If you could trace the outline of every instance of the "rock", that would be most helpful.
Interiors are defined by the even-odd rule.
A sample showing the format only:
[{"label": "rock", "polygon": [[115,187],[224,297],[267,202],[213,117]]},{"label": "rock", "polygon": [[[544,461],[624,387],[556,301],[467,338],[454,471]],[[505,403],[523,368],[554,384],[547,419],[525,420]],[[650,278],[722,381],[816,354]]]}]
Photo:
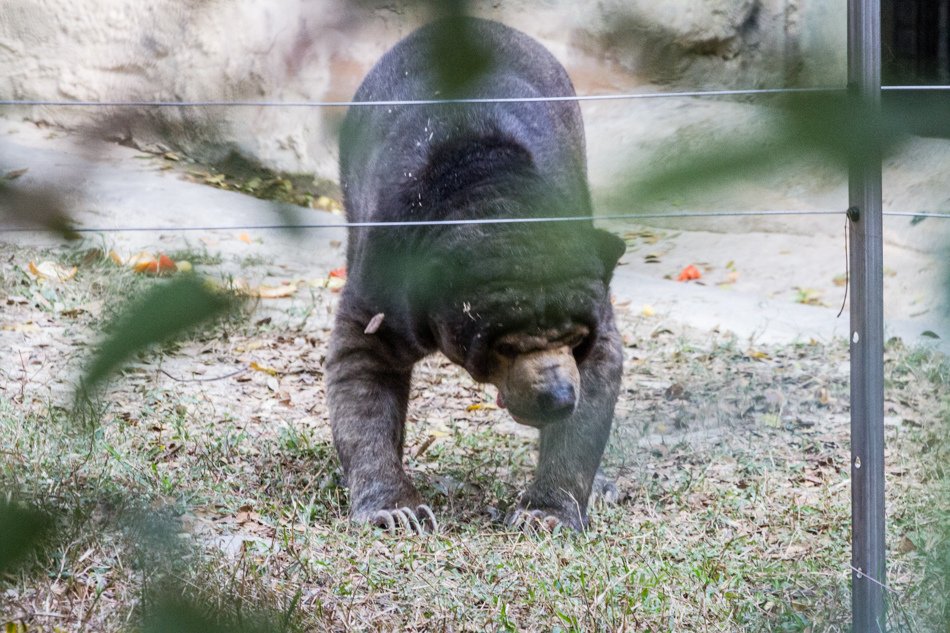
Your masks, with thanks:
[{"label": "rock", "polygon": [[[349,100],[368,67],[399,38],[430,18],[423,4],[351,3],[340,0],[304,0],[211,2],[164,0],[144,5],[134,0],[78,0],[66,6],[56,0],[3,0],[0,9],[0,98],[70,100],[185,100],[292,101]],[[543,3],[520,1],[472,4],[477,15],[505,22],[541,40],[566,65],[581,92],[629,91],[647,82],[663,82],[690,89],[784,84],[802,78],[809,64],[800,51],[838,47],[835,58],[822,57],[820,67],[841,70],[836,78],[843,79],[843,39],[826,23],[844,25],[843,13],[828,20],[828,8],[805,6],[802,0],[601,0],[582,12],[566,0],[549,0]],[[273,169],[336,178],[336,130],[344,108],[246,107],[223,108],[5,108],[0,114],[71,128],[90,129],[111,140],[153,149],[171,148],[207,163],[219,160],[234,150]],[[637,105],[641,111],[668,108],[668,101]]]}]

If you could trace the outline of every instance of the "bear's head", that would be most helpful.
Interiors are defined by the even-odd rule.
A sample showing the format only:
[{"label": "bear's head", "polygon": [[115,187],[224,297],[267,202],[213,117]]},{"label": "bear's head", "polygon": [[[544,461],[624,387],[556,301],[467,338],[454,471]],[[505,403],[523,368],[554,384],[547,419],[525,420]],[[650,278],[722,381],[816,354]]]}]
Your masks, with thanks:
[{"label": "bear's head", "polygon": [[477,381],[493,384],[498,390],[498,402],[520,423],[538,427],[571,417],[581,397],[581,369],[610,313],[609,284],[614,269],[626,246],[620,238],[588,225],[564,225],[551,226],[527,225],[491,225],[467,234],[465,243],[441,243],[436,265],[428,276],[428,324],[442,352],[469,372]]}]

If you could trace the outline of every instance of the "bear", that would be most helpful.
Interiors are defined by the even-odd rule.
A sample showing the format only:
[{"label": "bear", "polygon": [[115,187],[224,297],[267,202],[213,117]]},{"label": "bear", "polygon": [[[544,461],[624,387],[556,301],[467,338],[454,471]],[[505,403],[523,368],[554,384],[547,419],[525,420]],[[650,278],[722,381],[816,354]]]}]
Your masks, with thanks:
[{"label": "bear", "polygon": [[[332,434],[348,490],[350,519],[388,529],[422,533],[438,528],[434,514],[410,481],[403,466],[404,429],[414,363],[437,351],[465,369],[475,381],[495,385],[498,402],[516,421],[539,429],[539,453],[535,477],[506,517],[507,525],[524,530],[586,529],[588,500],[610,432],[622,371],[622,347],[610,302],[609,283],[626,245],[622,239],[593,225],[583,124],[572,81],[556,58],[530,36],[496,22],[473,18],[449,18],[466,20],[463,26],[492,56],[487,70],[464,87],[463,97],[533,99],[526,101],[431,102],[441,87],[429,55],[441,22],[421,27],[391,48],[368,73],[354,96],[356,102],[389,102],[382,105],[351,105],[340,130],[340,181],[348,227],[347,279],[336,314],[324,369]],[[407,99],[426,103],[396,104]]]}]

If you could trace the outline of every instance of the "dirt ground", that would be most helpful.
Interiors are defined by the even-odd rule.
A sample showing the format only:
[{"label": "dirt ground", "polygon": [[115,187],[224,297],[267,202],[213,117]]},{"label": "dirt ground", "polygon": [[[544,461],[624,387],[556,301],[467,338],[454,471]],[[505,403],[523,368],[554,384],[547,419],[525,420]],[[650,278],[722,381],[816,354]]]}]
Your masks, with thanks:
[{"label": "dirt ground", "polygon": [[[3,357],[0,367],[0,481],[11,498],[40,504],[58,513],[64,531],[46,556],[4,582],[0,611],[13,630],[117,630],[143,617],[157,631],[174,614],[193,614],[189,626],[243,631],[258,616],[274,630],[847,630],[849,491],[847,348],[844,343],[757,344],[730,334],[697,330],[621,302],[617,307],[625,344],[625,378],[605,467],[620,491],[617,503],[595,507],[589,534],[530,537],[508,532],[500,521],[532,473],[534,439],[494,406],[494,395],[438,356],[421,363],[415,374],[407,436],[407,468],[442,522],[439,534],[423,538],[392,537],[349,525],[326,415],[321,371],[336,293],[313,282],[286,298],[249,301],[240,314],[182,341],[137,357],[96,401],[76,414],[72,399],[79,372],[106,321],[159,280],[134,273],[87,247],[41,249],[8,245],[0,269]],[[947,587],[944,572],[948,518],[947,433],[950,428],[950,367],[941,355],[894,341],[888,345],[887,392],[889,586],[894,590],[893,630],[939,630]],[[76,276],[64,283],[38,280],[27,272],[29,261],[54,261],[79,267]],[[228,266],[212,255],[194,251],[173,254],[214,278],[227,279]],[[266,279],[277,263],[246,259],[241,268],[248,278]],[[200,607],[166,606],[184,594]]]}]

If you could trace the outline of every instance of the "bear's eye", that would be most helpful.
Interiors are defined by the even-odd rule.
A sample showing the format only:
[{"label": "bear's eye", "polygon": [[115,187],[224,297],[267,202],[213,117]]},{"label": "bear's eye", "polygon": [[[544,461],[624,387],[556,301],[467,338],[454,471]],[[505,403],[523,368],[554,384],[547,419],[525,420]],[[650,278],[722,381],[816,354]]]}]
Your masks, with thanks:
[{"label": "bear's eye", "polygon": [[585,360],[591,350],[594,340],[594,335],[589,333],[580,336],[578,341],[572,347],[572,353],[577,363],[579,364]]},{"label": "bear's eye", "polygon": [[495,345],[495,351],[499,354],[506,357],[511,358],[515,357],[519,354],[519,350],[512,344],[503,342]]},{"label": "bear's eye", "polygon": [[585,334],[580,333],[576,333],[570,335],[563,340],[564,344],[572,348],[576,348],[584,342],[586,338]]}]

